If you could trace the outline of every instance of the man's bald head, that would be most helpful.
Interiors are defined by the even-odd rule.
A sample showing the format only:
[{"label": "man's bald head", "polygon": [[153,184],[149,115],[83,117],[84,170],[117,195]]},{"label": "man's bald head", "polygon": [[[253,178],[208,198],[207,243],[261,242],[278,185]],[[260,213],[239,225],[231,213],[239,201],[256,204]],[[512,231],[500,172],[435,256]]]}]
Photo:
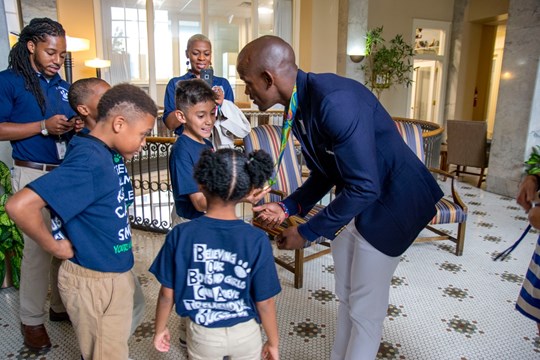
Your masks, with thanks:
[{"label": "man's bald head", "polygon": [[292,69],[296,70],[295,57],[292,47],[282,39],[276,36],[267,35],[256,39],[247,44],[241,51],[238,56],[238,66],[240,71],[244,67],[249,67],[249,71],[255,69],[262,71],[268,70],[275,72],[279,72]]},{"label": "man's bald head", "polygon": [[295,56],[292,47],[282,39],[276,36],[267,35],[256,39],[246,45],[239,54],[237,60],[237,70],[241,79],[246,82],[246,94],[250,95],[256,104],[263,110],[277,103],[287,106],[295,83],[298,69],[295,63]]}]

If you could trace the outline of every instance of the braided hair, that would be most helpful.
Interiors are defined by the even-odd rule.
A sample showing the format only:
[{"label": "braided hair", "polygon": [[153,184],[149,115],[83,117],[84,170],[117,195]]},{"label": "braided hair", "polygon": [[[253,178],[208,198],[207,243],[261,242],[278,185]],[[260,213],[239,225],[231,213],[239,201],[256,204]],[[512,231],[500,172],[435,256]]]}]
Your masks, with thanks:
[{"label": "braided hair", "polygon": [[8,68],[12,69],[17,74],[23,76],[25,83],[25,89],[30,91],[35,97],[40,107],[43,116],[45,113],[46,107],[45,98],[39,83],[39,78],[35,75],[35,71],[31,64],[29,56],[30,54],[26,45],[30,41],[36,43],[45,41],[47,36],[60,37],[65,37],[65,31],[60,23],[48,18],[33,18],[28,25],[23,28],[19,36],[18,42],[14,45],[10,51]]},{"label": "braided hair", "polygon": [[261,150],[253,151],[247,155],[234,149],[225,148],[215,151],[208,149],[203,151],[199,160],[195,167],[194,174],[195,180],[207,190],[212,196],[216,196],[225,201],[238,201],[245,197],[253,188],[261,188],[265,182],[269,179],[273,171],[273,162],[271,156],[267,153]]}]

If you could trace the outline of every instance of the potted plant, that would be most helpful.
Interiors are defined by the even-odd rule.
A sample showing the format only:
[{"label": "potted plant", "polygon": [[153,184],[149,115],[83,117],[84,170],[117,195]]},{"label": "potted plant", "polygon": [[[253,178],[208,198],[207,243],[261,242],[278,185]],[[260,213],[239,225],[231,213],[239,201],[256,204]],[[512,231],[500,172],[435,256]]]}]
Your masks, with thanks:
[{"label": "potted plant", "polygon": [[530,154],[529,158],[525,163],[527,167],[526,172],[530,175],[540,175],[540,145],[532,148],[532,153]]},{"label": "potted plant", "polygon": [[4,283],[18,287],[20,282],[20,271],[23,249],[24,245],[23,238],[21,231],[9,217],[5,210],[5,205],[8,199],[12,194],[11,175],[10,170],[5,163],[0,161],[0,187],[3,192],[0,196],[0,283]]},{"label": "potted plant", "polygon": [[365,58],[361,68],[365,74],[365,83],[376,95],[379,99],[382,91],[389,88],[394,85],[404,84],[408,87],[412,82],[410,75],[413,69],[412,58],[414,56],[413,47],[405,42],[401,34],[398,34],[392,39],[387,44],[382,36],[383,26],[370,30],[366,34],[366,41]]}]

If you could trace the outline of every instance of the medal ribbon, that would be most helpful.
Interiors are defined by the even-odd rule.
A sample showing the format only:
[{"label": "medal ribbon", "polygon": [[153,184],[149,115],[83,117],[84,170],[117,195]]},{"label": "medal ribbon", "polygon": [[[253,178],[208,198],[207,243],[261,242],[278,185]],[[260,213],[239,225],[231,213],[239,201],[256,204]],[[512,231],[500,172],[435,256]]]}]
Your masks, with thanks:
[{"label": "medal ribbon", "polygon": [[297,87],[295,83],[292,93],[290,101],[288,108],[284,113],[284,119],[282,129],[281,137],[280,150],[278,158],[276,164],[276,169],[275,176],[269,180],[269,184],[272,185],[276,183],[276,179],[283,156],[285,150],[287,145],[288,139],[298,107],[297,96]]}]

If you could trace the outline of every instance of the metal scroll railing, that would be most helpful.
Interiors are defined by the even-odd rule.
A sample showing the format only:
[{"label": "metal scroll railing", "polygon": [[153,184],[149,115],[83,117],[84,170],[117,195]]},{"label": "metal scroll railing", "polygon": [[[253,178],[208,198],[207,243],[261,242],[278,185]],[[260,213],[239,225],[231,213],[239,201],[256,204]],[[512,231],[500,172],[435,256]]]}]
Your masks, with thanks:
[{"label": "metal scroll railing", "polygon": [[172,146],[175,140],[175,137],[147,137],[146,144],[140,152],[132,159],[126,162],[131,178],[134,190],[134,202],[130,209],[130,220],[133,228],[163,233],[167,233],[171,227],[171,212],[174,202],[173,197],[168,163]]}]

